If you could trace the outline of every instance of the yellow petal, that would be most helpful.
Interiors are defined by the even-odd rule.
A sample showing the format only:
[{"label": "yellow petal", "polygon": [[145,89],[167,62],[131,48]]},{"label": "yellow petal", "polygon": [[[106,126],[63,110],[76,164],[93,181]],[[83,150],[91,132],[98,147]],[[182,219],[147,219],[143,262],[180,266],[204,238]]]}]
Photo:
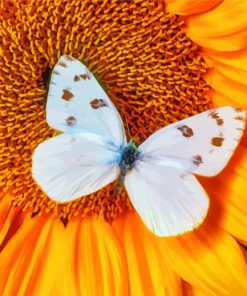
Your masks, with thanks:
[{"label": "yellow petal", "polygon": [[169,12],[176,14],[183,15],[187,15],[201,13],[206,11],[214,7],[223,1],[224,0],[210,0],[212,1],[204,0],[167,0],[166,3],[166,10]]},{"label": "yellow petal", "polygon": [[[216,294],[203,291],[204,290],[200,289],[195,288],[193,292],[193,295],[196,296],[216,296]],[[225,295],[227,295],[226,293]]]},{"label": "yellow petal", "polygon": [[26,222],[20,230],[8,244],[8,246],[0,255],[1,276],[0,283],[0,294],[9,296],[20,295],[100,295],[127,295],[128,288],[127,273],[125,266],[125,262],[121,253],[121,249],[110,226],[103,221],[90,219],[68,223],[66,230],[61,223],[48,218],[37,217]]},{"label": "yellow petal", "polygon": [[239,50],[247,46],[247,24],[246,20],[247,8],[247,1],[237,0],[234,1],[230,0],[225,0],[220,4],[213,9],[203,14],[197,15],[189,18],[188,21],[187,35],[194,41],[203,47],[213,49],[217,51],[234,51]]},{"label": "yellow petal", "polygon": [[147,229],[136,220],[136,213],[130,212],[115,220],[114,226],[122,242],[126,255],[128,267],[130,286],[130,295],[149,295],[158,296],[162,295],[177,296],[181,295],[182,291],[180,280],[166,263],[166,253],[158,248],[157,245],[156,238],[150,235]]},{"label": "yellow petal", "polygon": [[[210,225],[206,220],[205,223],[198,229],[192,232],[179,237],[164,239],[162,243],[160,243],[160,247],[166,255],[170,264],[176,272],[178,274],[192,285],[210,295],[234,295],[234,292],[238,291],[240,295],[246,295],[247,291],[247,275],[246,264],[242,253],[237,243],[231,236],[221,229],[215,224]],[[213,214],[217,215],[217,212]]]}]

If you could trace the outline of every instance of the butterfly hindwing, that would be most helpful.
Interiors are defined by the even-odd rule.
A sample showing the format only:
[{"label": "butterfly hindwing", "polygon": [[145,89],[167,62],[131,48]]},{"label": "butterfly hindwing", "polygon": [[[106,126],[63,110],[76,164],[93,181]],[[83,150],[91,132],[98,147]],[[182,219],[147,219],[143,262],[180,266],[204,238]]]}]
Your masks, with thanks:
[{"label": "butterfly hindwing", "polygon": [[33,162],[32,171],[33,177],[50,198],[59,202],[66,202],[94,192],[106,185],[115,180],[119,173],[119,168],[117,164],[120,154],[115,148],[110,146],[99,136],[89,133],[74,135],[63,134],[52,138],[41,143],[35,150],[33,157]]},{"label": "butterfly hindwing", "polygon": [[117,145],[121,144],[125,142],[125,133],[122,120],[117,110],[107,95],[101,87],[91,72],[80,61],[70,56],[62,55],[52,71],[51,81],[48,95],[47,106],[47,123],[53,128],[66,133],[90,132],[101,136]]},{"label": "butterfly hindwing", "polygon": [[205,176],[212,176],[218,174],[226,165],[232,155],[234,150],[239,142],[242,135],[245,124],[246,115],[244,111],[238,108],[227,106],[225,107],[215,108],[172,124],[159,130],[149,137],[145,142],[140,145],[139,149],[145,161],[159,164],[167,165],[167,163],[172,161],[176,163],[182,164],[186,171]]},{"label": "butterfly hindwing", "polygon": [[136,165],[127,175],[125,181],[125,186],[134,207],[146,225],[152,232],[158,236],[172,236],[184,233],[198,227],[204,219],[207,213],[209,205],[209,200],[206,193],[193,175],[185,172],[182,168],[176,167],[167,167],[160,165],[156,165],[141,161],[137,161]]}]

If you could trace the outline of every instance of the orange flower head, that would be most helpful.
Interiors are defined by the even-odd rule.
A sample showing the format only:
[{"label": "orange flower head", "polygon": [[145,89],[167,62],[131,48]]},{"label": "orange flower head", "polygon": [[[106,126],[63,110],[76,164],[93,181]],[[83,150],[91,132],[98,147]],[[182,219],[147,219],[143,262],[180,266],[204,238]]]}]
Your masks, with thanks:
[{"label": "orange flower head", "polygon": [[[247,295],[246,251],[237,243],[247,244],[246,194],[247,146],[245,136],[229,165],[221,174],[211,180],[200,178],[211,199],[211,205],[208,216],[202,226],[192,232],[173,238],[158,238],[147,230],[135,212],[125,191],[116,197],[113,193],[115,184],[110,184],[97,192],[65,204],[59,204],[49,199],[33,180],[31,172],[31,158],[34,150],[41,142],[59,134],[47,125],[45,108],[51,70],[62,55],[66,54],[83,61],[105,89],[123,118],[126,131],[133,137],[138,134],[138,143],[142,142],[161,127],[216,106],[231,105],[247,108],[246,97],[246,65],[247,49],[246,18],[247,4],[241,0],[212,0],[184,1],[178,0],[154,1],[87,0],[83,1],[5,0],[0,2],[0,80],[0,94],[1,122],[0,137],[1,173],[0,184],[2,191],[0,198],[0,265],[3,272],[0,281],[0,294],[5,295],[205,295]],[[186,126],[180,131],[188,135],[193,132]],[[71,94],[68,89],[64,94],[64,99],[70,100]],[[216,114],[211,114],[215,121],[222,123]],[[221,139],[214,139],[215,145],[220,145]],[[88,79],[87,74],[75,80]],[[73,124],[74,118],[68,118],[68,124]],[[194,160],[200,164],[200,154]]]}]

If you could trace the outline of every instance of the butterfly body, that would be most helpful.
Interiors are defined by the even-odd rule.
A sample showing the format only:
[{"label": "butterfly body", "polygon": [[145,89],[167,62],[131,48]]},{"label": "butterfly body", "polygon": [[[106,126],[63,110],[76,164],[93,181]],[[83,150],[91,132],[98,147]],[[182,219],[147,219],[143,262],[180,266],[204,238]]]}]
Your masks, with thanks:
[{"label": "butterfly body", "polygon": [[117,180],[116,196],[124,185],[133,206],[145,224],[157,236],[172,236],[184,233],[192,230],[200,225],[206,217],[209,206],[209,198],[197,179],[195,175],[214,176],[224,169],[241,139],[245,125],[246,111],[232,106],[225,106],[209,110],[166,126],[155,132],[137,147],[133,141],[127,142],[124,126],[120,115],[112,102],[89,70],[75,58],[63,55],[53,69],[46,108],[46,119],[49,126],[62,133],[38,145],[33,154],[33,160],[32,171],[33,177],[50,198],[58,202],[68,202],[80,198],[84,198],[112,182]]},{"label": "butterfly body", "polygon": [[114,191],[114,194],[115,196],[119,194],[123,186],[125,177],[129,170],[130,171],[134,166],[135,162],[140,154],[136,145],[134,141],[130,141],[130,142],[126,144],[126,145],[123,149],[121,154],[120,163],[119,161],[120,174],[118,178],[116,187]]},{"label": "butterfly body", "polygon": [[119,163],[120,169],[126,167],[127,171],[128,170],[132,168],[136,160],[137,160],[140,153],[134,141],[130,141],[124,148],[121,155],[120,165]]}]

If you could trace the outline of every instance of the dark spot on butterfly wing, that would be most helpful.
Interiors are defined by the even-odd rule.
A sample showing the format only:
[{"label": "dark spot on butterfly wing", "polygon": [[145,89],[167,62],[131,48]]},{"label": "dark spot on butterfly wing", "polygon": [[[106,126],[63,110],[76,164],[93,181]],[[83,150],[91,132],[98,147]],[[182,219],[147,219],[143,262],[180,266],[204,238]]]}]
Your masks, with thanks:
[{"label": "dark spot on butterfly wing", "polygon": [[63,89],[63,94],[61,98],[66,101],[70,101],[74,96],[72,92],[71,92],[67,89]]},{"label": "dark spot on butterfly wing", "polygon": [[242,113],[243,111],[243,109],[239,107],[233,107],[236,112],[238,113]]},{"label": "dark spot on butterfly wing", "polygon": [[106,101],[102,99],[94,99],[94,100],[90,102],[91,107],[94,109],[98,109],[104,107],[108,107],[108,105]]},{"label": "dark spot on butterfly wing", "polygon": [[194,135],[193,130],[189,127],[187,125],[183,125],[183,126],[176,128],[181,131],[183,136],[185,137],[189,137],[188,138]]},{"label": "dark spot on butterfly wing", "polygon": [[203,163],[202,157],[199,155],[195,155],[197,156],[193,156],[193,164],[197,165],[198,166]]},{"label": "dark spot on butterfly wing", "polygon": [[216,121],[217,125],[220,126],[224,124],[224,120],[219,116],[218,112],[214,111],[213,111],[211,112],[210,112],[209,116]]},{"label": "dark spot on butterfly wing", "polygon": [[65,55],[64,58],[68,61],[74,61],[75,59],[75,58],[71,56]]},{"label": "dark spot on butterfly wing", "polygon": [[70,116],[65,120],[67,125],[70,127],[72,127],[76,125],[77,121],[75,117],[74,116]]},{"label": "dark spot on butterfly wing", "polygon": [[223,143],[224,139],[223,137],[215,137],[211,139],[211,144],[218,147],[221,147]]},{"label": "dark spot on butterfly wing", "polygon": [[74,79],[75,82],[80,80],[80,78],[77,74],[76,76],[75,74]]},{"label": "dark spot on butterfly wing", "polygon": [[76,82],[82,80],[89,80],[90,78],[90,76],[86,73],[78,75],[76,75],[74,77],[74,81]]},{"label": "dark spot on butterfly wing", "polygon": [[245,121],[245,120],[244,116],[236,116],[238,117],[234,117],[234,119],[241,121]]},{"label": "dark spot on butterfly wing", "polygon": [[66,67],[68,66],[63,62],[59,61],[61,62],[58,62],[58,66],[59,65],[65,68]]},{"label": "dark spot on butterfly wing", "polygon": [[57,75],[61,75],[60,74],[56,69],[55,71],[54,69],[53,74]]},{"label": "dark spot on butterfly wing", "polygon": [[89,80],[90,78],[90,76],[86,73],[82,74],[79,76],[84,80]]}]

